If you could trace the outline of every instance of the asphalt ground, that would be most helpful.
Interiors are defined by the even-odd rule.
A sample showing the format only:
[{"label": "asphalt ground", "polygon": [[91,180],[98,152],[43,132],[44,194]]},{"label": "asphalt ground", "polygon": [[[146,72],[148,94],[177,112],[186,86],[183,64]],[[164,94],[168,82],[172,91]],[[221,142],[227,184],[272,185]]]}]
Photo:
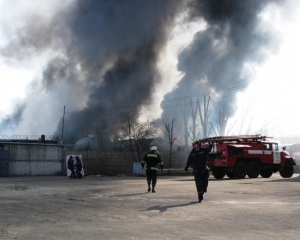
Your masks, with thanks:
[{"label": "asphalt ground", "polygon": [[0,178],[0,239],[148,239],[272,239],[300,239],[300,174],[295,174],[291,179],[282,179],[279,174],[275,174],[270,178],[265,178],[234,180],[229,179],[217,180],[210,177],[208,190],[202,203],[198,203],[195,185],[192,175],[182,176],[158,176],[157,193],[147,193],[146,177],[119,176],[115,177],[103,177],[89,176],[82,179],[70,179],[64,176],[42,177],[14,177]]}]

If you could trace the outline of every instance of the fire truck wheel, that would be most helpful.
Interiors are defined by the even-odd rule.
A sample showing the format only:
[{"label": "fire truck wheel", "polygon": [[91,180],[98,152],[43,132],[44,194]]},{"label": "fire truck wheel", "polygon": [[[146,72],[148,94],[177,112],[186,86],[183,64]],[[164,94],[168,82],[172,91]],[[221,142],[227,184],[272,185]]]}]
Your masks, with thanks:
[{"label": "fire truck wheel", "polygon": [[270,178],[272,176],[273,172],[271,170],[265,169],[263,170],[261,170],[260,173],[261,177],[266,178]]},{"label": "fire truck wheel", "polygon": [[260,172],[260,168],[259,164],[255,161],[251,161],[248,166],[248,170],[247,174],[249,178],[257,178],[259,176]]},{"label": "fire truck wheel", "polygon": [[215,167],[212,169],[212,175],[217,179],[223,179],[225,175],[225,171],[224,173],[221,168]]},{"label": "fire truck wheel", "polygon": [[235,176],[233,172],[227,172],[226,174],[228,178],[233,179],[235,178]]},{"label": "fire truck wheel", "polygon": [[294,173],[294,169],[292,165],[290,164],[285,164],[282,170],[279,171],[279,172],[281,176],[281,177],[285,178],[289,178],[292,177],[293,173]]},{"label": "fire truck wheel", "polygon": [[245,178],[245,177],[247,173],[247,167],[246,163],[242,161],[237,161],[239,162],[236,162],[234,169],[234,174],[237,179],[240,179]]}]

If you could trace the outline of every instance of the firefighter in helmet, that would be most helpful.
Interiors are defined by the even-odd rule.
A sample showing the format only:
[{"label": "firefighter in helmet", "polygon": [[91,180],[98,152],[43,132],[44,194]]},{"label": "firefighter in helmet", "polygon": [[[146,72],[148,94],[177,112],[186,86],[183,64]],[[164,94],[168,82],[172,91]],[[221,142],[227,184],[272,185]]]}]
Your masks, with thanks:
[{"label": "firefighter in helmet", "polygon": [[198,202],[201,203],[203,199],[203,195],[207,190],[208,183],[207,168],[206,169],[207,154],[211,151],[212,147],[213,146],[209,143],[209,148],[201,148],[201,145],[197,139],[192,142],[193,148],[188,157],[185,168],[184,169],[184,173],[186,173],[189,167],[192,165],[193,169],[194,179],[195,181],[198,194]]},{"label": "firefighter in helmet", "polygon": [[146,154],[145,155],[141,163],[142,169],[144,169],[144,165],[146,164],[146,172],[148,188],[148,192],[150,192],[151,190],[151,184],[152,182],[152,193],[154,193],[156,192],[155,188],[157,181],[157,172],[158,170],[157,165],[159,165],[161,169],[161,172],[163,172],[163,163],[160,156],[156,146],[152,146],[149,152]]}]

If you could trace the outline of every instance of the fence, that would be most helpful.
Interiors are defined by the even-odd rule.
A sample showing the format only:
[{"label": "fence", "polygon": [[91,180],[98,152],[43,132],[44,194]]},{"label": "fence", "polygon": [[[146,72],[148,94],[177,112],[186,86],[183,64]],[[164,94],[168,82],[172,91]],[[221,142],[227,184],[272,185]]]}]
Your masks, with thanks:
[{"label": "fence", "polygon": [[[141,175],[145,174],[141,171],[139,163],[134,162],[131,153],[127,152],[107,151],[78,151],[66,150],[64,154],[67,155],[82,155],[83,162],[85,173],[90,175],[107,174],[105,175],[116,174],[126,174],[131,175],[134,174]],[[189,151],[179,151],[173,153],[171,164],[171,168],[176,169],[182,169],[184,168]],[[168,158],[170,152],[164,151],[160,153],[161,157],[164,163],[164,168],[170,169]],[[63,168],[66,169],[65,162]]]}]

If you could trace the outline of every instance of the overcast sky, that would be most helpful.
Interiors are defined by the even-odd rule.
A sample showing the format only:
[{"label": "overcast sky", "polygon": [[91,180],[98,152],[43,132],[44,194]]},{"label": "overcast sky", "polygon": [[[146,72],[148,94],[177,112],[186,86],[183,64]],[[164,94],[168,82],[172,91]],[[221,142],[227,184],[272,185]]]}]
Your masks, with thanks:
[{"label": "overcast sky", "polygon": [[270,25],[276,28],[280,37],[280,42],[278,50],[275,54],[270,54],[267,61],[263,64],[259,66],[252,66],[254,69],[253,84],[249,86],[245,94],[240,94],[240,108],[236,115],[243,115],[249,105],[248,119],[252,120],[252,129],[259,129],[261,125],[269,128],[269,135],[275,136],[288,135],[300,135],[300,126],[298,120],[300,116],[299,106],[300,100],[299,96],[300,82],[300,29],[300,2],[296,1],[289,1],[285,7],[280,9],[272,9],[264,14],[263,19],[267,27]]}]

